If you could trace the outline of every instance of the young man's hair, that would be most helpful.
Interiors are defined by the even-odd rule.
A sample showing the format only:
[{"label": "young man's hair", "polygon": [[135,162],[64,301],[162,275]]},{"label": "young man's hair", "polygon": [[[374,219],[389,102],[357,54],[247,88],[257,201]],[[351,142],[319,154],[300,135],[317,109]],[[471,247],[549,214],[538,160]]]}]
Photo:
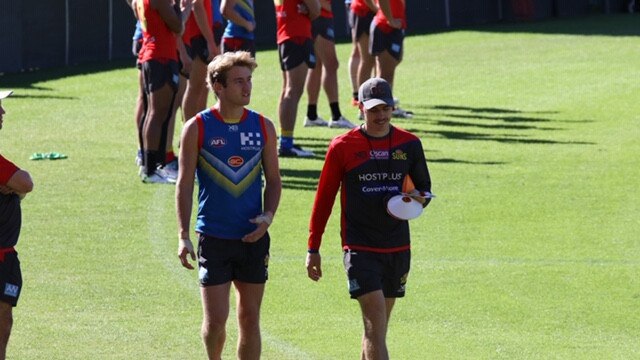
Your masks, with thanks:
[{"label": "young man's hair", "polygon": [[250,53],[245,51],[239,51],[235,52],[228,52],[217,56],[208,64],[207,71],[207,83],[210,89],[213,91],[215,82],[217,82],[226,87],[227,73],[232,67],[237,66],[247,67],[252,71],[257,67],[257,63]]}]

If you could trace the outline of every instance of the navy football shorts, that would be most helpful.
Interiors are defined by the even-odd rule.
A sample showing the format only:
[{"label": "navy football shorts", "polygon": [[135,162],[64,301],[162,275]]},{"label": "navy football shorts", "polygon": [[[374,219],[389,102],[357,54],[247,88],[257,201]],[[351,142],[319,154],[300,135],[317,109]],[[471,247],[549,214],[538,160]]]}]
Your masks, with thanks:
[{"label": "navy football shorts", "polygon": [[239,239],[223,239],[199,234],[198,252],[199,264],[199,278],[201,286],[220,285],[235,280],[248,283],[265,284],[268,278],[268,269],[270,240],[269,233],[265,233],[261,239],[253,243],[243,242]]},{"label": "navy football shorts", "polygon": [[349,292],[353,300],[365,294],[382,289],[385,298],[397,298],[404,297],[405,293],[405,287],[410,267],[410,250],[392,253],[377,253],[362,251],[348,250],[344,252],[343,260],[346,273],[347,272]]}]

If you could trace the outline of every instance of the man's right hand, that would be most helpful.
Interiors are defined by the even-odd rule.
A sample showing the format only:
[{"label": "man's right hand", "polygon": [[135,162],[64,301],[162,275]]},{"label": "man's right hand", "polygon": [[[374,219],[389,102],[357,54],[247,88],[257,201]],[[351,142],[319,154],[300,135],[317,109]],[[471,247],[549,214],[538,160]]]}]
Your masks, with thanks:
[{"label": "man's right hand", "polygon": [[321,262],[321,257],[319,253],[308,253],[306,260],[306,266],[308,274],[308,277],[314,281],[318,281],[322,277]]},{"label": "man's right hand", "polygon": [[388,25],[393,28],[396,29],[401,29],[402,27],[402,23],[401,19],[395,18],[391,18],[393,19],[388,20]]},{"label": "man's right hand", "polygon": [[196,259],[195,254],[192,243],[189,239],[180,239],[179,242],[178,256],[183,267],[193,270],[194,268],[192,264],[187,260],[187,255],[190,255],[192,260],[195,261]]}]

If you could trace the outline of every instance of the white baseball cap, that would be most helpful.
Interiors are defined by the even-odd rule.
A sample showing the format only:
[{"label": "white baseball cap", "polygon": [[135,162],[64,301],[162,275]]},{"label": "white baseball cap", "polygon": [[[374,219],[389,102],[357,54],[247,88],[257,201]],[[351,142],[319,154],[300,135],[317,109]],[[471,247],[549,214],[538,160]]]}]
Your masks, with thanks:
[{"label": "white baseball cap", "polygon": [[2,99],[6,98],[12,94],[14,92],[11,90],[7,90],[9,91],[0,91],[0,99]]}]

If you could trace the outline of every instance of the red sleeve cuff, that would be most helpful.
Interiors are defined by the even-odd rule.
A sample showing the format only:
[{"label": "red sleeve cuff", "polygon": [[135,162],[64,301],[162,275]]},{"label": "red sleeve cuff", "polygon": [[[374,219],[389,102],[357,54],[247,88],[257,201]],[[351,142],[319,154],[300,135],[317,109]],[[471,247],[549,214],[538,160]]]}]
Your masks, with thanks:
[{"label": "red sleeve cuff", "polygon": [[6,185],[11,178],[19,169],[17,166],[0,155],[0,185]]}]

